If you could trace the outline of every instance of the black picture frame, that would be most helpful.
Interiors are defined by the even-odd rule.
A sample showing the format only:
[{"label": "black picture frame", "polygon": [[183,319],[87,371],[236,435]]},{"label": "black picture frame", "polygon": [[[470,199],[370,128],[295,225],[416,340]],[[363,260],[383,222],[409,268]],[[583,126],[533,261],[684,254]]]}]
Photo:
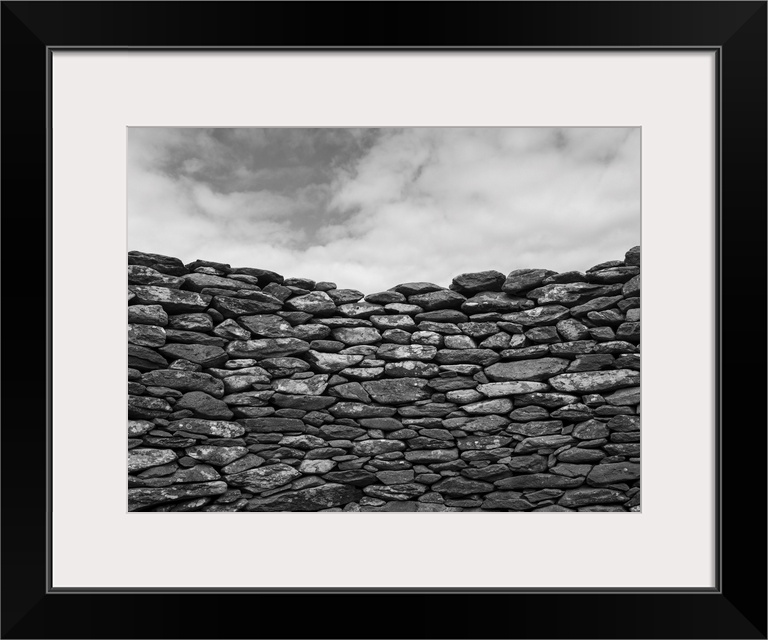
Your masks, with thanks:
[{"label": "black picture frame", "polygon": [[[766,203],[766,2],[576,2],[401,3],[251,2],[2,2],[2,201],[7,242],[2,255],[6,330],[3,395],[2,464],[2,638],[420,637],[637,638],[766,638],[766,431],[765,427]],[[50,55],[55,49],[179,49],[239,47],[269,49],[543,49],[707,49],[717,52],[720,85],[717,199],[719,203],[715,279],[718,285],[718,430],[720,459],[717,478],[719,551],[717,585],[714,590],[644,590],[492,592],[396,590],[262,593],[203,590],[143,593],[139,590],[67,591],[50,589],[48,471],[52,462],[48,441],[51,415],[50,316],[50,124]],[[670,274],[670,286],[684,286],[686,273]],[[681,494],[693,490],[681,476]],[[140,546],[124,551],[142,558]]]}]

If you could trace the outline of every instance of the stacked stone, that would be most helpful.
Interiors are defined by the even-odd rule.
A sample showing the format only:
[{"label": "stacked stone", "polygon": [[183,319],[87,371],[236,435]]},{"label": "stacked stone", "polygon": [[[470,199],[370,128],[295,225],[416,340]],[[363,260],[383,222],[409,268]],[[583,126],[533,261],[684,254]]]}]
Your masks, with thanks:
[{"label": "stacked stone", "polygon": [[581,273],[522,268],[506,275],[493,270],[456,276],[448,289],[428,282],[405,283],[372,295],[304,278],[286,278],[274,272],[199,260],[186,265],[176,258],[138,252],[128,254],[128,419],[129,510],[163,511],[639,511],[640,499],[640,248],[634,246],[622,260],[599,264]]}]

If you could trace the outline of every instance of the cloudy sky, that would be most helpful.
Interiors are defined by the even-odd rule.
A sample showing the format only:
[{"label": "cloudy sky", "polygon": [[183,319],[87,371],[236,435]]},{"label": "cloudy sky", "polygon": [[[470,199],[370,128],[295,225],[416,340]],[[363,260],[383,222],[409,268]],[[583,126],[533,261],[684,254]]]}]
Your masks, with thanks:
[{"label": "cloudy sky", "polygon": [[370,294],[407,281],[429,281],[445,286],[459,273],[491,269],[505,272],[524,267],[547,268],[558,271],[584,270],[600,262],[622,258],[627,249],[640,243],[640,128],[384,128],[380,129],[198,128],[128,128],[128,249],[177,256],[185,262],[202,259],[273,270],[284,275],[326,280]]}]

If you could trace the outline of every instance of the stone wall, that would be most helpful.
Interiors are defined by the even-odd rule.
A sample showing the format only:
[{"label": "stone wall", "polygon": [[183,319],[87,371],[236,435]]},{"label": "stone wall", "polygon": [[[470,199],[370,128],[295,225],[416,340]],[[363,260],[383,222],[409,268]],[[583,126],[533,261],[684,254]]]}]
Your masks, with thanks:
[{"label": "stone wall", "polygon": [[640,248],[634,246],[624,257],[580,272],[557,273],[543,269],[521,269],[505,275],[496,271],[458,275],[447,288],[424,282],[405,283],[371,295],[304,278],[286,278],[274,272],[199,260],[186,265],[176,258],[137,252],[128,253],[128,504],[131,511],[636,511],[640,510],[640,354]]}]

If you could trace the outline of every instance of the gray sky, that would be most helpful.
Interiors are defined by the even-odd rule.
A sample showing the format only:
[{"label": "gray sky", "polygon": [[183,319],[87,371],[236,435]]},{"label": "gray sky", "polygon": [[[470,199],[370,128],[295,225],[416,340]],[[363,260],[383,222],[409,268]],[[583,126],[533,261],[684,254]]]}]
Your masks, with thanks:
[{"label": "gray sky", "polygon": [[307,277],[373,293],[406,281],[431,281],[446,287],[454,276],[464,272],[494,269],[505,273],[518,268],[549,268],[557,271],[584,270],[600,262],[622,258],[627,249],[640,243],[640,128],[412,128],[398,129],[128,128],[128,249],[177,256],[185,262],[202,259],[277,271],[287,277]]}]

